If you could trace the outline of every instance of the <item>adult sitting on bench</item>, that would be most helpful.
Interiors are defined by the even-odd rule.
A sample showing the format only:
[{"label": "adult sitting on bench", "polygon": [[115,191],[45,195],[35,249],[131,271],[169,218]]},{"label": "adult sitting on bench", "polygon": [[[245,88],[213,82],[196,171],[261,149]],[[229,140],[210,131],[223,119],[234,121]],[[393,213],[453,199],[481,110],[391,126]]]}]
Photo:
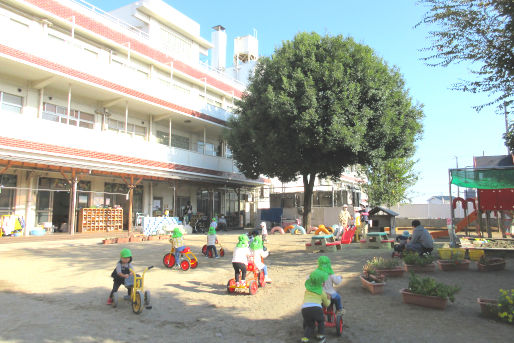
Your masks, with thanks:
[{"label": "adult sitting on bench", "polygon": [[414,228],[411,241],[407,243],[406,248],[408,250],[417,252],[421,255],[429,253],[433,250],[433,240],[430,234],[421,224],[419,220],[414,220],[411,225]]}]

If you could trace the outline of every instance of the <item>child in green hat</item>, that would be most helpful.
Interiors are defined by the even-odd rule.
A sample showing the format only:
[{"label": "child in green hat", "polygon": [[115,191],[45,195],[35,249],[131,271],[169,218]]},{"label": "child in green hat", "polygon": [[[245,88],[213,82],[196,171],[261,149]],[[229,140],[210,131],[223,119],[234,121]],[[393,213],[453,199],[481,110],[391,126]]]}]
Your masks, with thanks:
[{"label": "child in green hat", "polygon": [[126,280],[132,275],[131,268],[133,271],[132,262],[132,254],[130,250],[125,248],[120,251],[120,259],[117,264],[111,275],[113,279],[113,287],[109,296],[107,303],[110,306],[113,302],[113,297],[114,293],[118,291],[119,287],[124,283],[127,288],[128,292],[128,296],[130,296],[133,287],[126,284]]},{"label": "child in green hat", "polygon": [[334,286],[340,284],[342,281],[342,277],[335,275],[331,267],[331,262],[328,256],[320,256],[318,259],[318,269],[327,273],[329,278],[324,283],[323,288],[324,292],[328,294],[335,303],[337,312],[337,314],[343,314],[343,310],[342,305],[341,296],[335,291]]},{"label": "child in green hat", "polygon": [[255,236],[250,244],[250,249],[252,253],[254,261],[255,266],[260,270],[262,270],[265,276],[264,282],[269,283],[272,281],[268,276],[267,266],[263,263],[263,259],[269,255],[269,252],[264,250],[262,239],[260,236]]},{"label": "child in green hat", "polygon": [[[246,285],[246,274],[248,262],[248,258],[251,254],[248,243],[248,236],[245,234],[243,234],[238,237],[238,242],[234,250],[233,255],[232,262],[235,273],[236,287],[242,287]],[[240,271],[241,273],[241,281],[240,278]]]},{"label": "child in green hat", "polygon": [[323,284],[328,278],[328,274],[320,269],[317,269],[311,273],[305,284],[305,288],[304,299],[302,307],[302,312],[304,331],[304,337],[302,337],[301,342],[309,342],[315,330],[315,325],[317,322],[318,328],[318,332],[317,339],[322,343],[326,342],[326,338],[324,335],[324,317],[322,308],[322,304],[326,307],[330,305],[330,298],[323,290]]},{"label": "child in green hat", "polygon": [[180,228],[175,228],[173,232],[172,236],[169,241],[174,249],[175,262],[175,266],[179,267],[180,263],[179,258],[180,258],[180,254],[185,248],[185,246],[183,240],[183,234]]},{"label": "child in green hat", "polygon": [[214,226],[210,226],[207,236],[207,246],[206,257],[209,257],[209,250],[213,250],[215,258],[219,258],[215,244],[217,243],[216,229]]}]

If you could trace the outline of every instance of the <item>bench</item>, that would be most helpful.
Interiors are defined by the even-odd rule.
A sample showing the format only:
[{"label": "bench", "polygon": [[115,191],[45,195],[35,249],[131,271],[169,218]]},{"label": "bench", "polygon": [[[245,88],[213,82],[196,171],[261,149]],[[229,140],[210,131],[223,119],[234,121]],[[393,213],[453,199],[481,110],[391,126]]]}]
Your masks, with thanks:
[{"label": "bench", "polygon": [[324,252],[334,252],[341,249],[340,245],[341,243],[335,241],[333,235],[316,235],[311,238],[311,242],[305,244],[307,251],[312,252],[317,252],[315,251]]},{"label": "bench", "polygon": [[394,240],[388,238],[387,233],[383,232],[369,232],[364,239],[360,239],[360,248],[369,248],[388,249],[388,250],[393,248]]}]

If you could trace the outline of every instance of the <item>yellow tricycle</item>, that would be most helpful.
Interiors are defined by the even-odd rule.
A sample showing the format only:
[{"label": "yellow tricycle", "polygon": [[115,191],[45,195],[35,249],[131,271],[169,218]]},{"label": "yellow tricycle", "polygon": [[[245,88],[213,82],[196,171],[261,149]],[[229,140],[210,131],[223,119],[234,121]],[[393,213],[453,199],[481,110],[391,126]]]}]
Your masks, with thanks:
[{"label": "yellow tricycle", "polygon": [[[143,271],[142,275],[137,274],[131,269],[132,275],[127,279],[126,286],[128,287],[132,286],[132,290],[129,299],[131,302],[132,309],[134,313],[139,314],[143,311],[143,304],[146,309],[152,309],[152,306],[150,302],[150,292],[144,290],[144,279],[145,273],[149,270],[153,268],[153,266],[149,266]],[[112,306],[117,308],[118,302],[118,296],[117,292],[113,294],[113,301]]]}]

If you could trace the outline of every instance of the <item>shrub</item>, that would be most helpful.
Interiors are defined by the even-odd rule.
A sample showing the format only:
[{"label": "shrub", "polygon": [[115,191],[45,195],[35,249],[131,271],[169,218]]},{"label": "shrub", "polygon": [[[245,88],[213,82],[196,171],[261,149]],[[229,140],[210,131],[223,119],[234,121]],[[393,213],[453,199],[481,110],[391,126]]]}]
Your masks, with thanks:
[{"label": "shrub", "polygon": [[502,321],[506,321],[513,324],[514,318],[514,289],[509,290],[511,291],[500,289],[500,293],[498,301],[498,315]]},{"label": "shrub", "polygon": [[411,273],[408,288],[410,292],[417,294],[430,296],[434,296],[443,298],[447,298],[453,303],[455,299],[453,295],[461,289],[457,286],[451,286],[438,282],[434,279],[429,277],[421,278],[417,277],[415,273]]},{"label": "shrub", "polygon": [[398,259],[385,259],[382,257],[373,257],[372,260],[367,260],[366,265],[372,266],[376,269],[392,269],[399,266],[402,262]]},{"label": "shrub", "polygon": [[405,264],[412,265],[425,265],[429,264],[433,262],[435,258],[430,255],[426,255],[420,256],[416,253],[414,252],[410,252],[406,254],[405,254],[403,259]]},{"label": "shrub", "polygon": [[503,260],[503,258],[493,257],[482,255],[480,258],[479,263],[483,265],[489,265],[504,261]]}]

